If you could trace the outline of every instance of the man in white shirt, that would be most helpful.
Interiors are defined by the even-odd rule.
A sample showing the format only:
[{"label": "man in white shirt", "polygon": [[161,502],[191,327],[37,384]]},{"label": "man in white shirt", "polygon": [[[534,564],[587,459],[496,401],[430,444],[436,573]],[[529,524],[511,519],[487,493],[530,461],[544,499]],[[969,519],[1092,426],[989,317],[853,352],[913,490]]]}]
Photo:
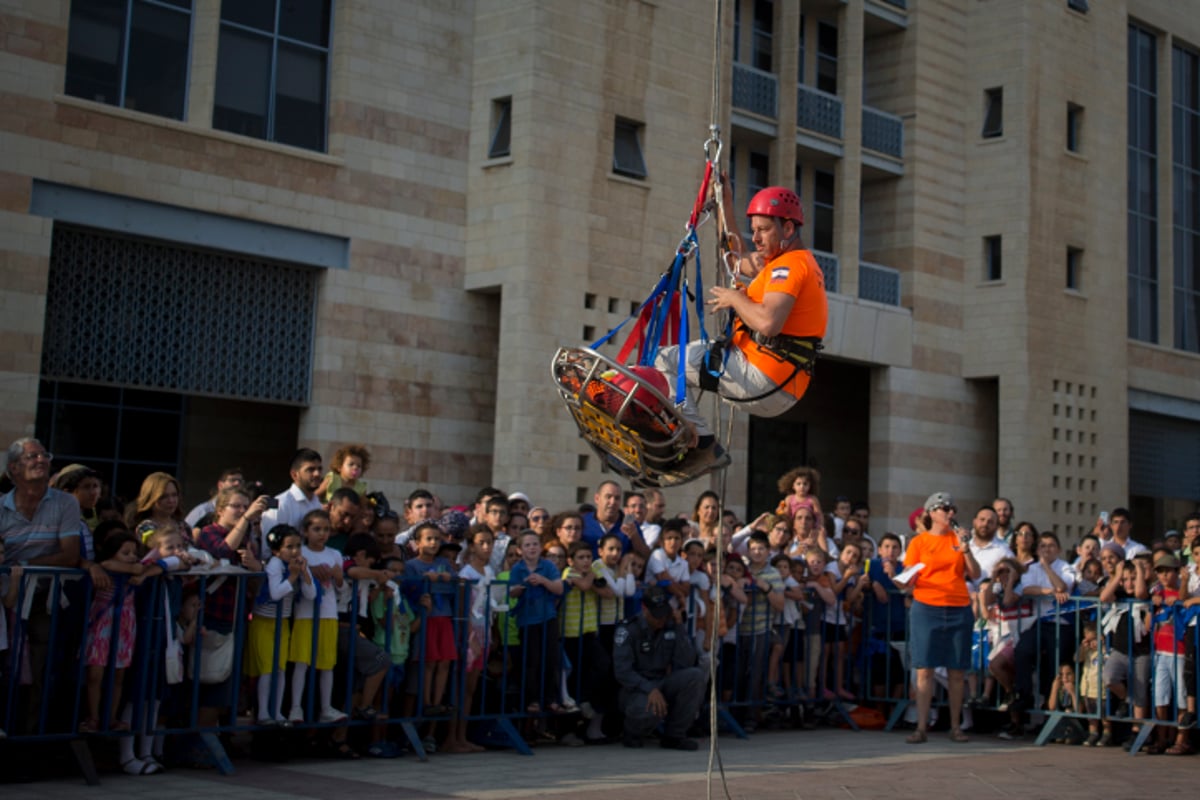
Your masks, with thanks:
[{"label": "man in white shirt", "polygon": [[999,516],[992,507],[984,506],[977,511],[972,524],[973,535],[969,545],[971,552],[980,568],[979,580],[967,582],[972,594],[978,592],[981,584],[989,579],[996,564],[1004,558],[1014,556],[1011,550],[997,535],[999,528]]},{"label": "man in white shirt", "polygon": [[656,545],[662,529],[661,524],[647,522],[648,501],[646,495],[638,491],[626,491],[624,497],[624,505],[623,510],[626,517],[632,517],[641,529],[642,537],[647,547],[653,551]]},{"label": "man in white shirt", "polygon": [[211,497],[193,508],[185,517],[185,521],[190,528],[195,528],[202,517],[215,512],[214,499],[224,489],[243,486],[244,480],[243,470],[239,467],[232,467],[224,470],[220,475],[216,484],[216,490]]},{"label": "man in white shirt", "polygon": [[1127,559],[1132,559],[1140,553],[1149,552],[1148,548],[1133,539],[1131,535],[1132,529],[1132,521],[1130,512],[1124,508],[1116,508],[1111,513],[1110,523],[1112,532],[1112,540],[1124,548]]},{"label": "man in white shirt", "polygon": [[1040,696],[1046,696],[1060,663],[1071,661],[1075,649],[1074,634],[1071,617],[1060,612],[1061,605],[1068,603],[1075,583],[1074,575],[1068,563],[1059,558],[1061,547],[1055,534],[1047,531],[1040,534],[1037,547],[1038,560],[1027,569],[1016,589],[1017,595],[1033,599],[1038,624],[1021,634],[1015,652],[1017,702],[1014,711],[1023,711],[1034,707],[1033,678],[1038,675]]},{"label": "man in white shirt", "polygon": [[1003,542],[1010,545],[1014,531],[1012,522],[1015,511],[1013,504],[1009,499],[1002,497],[996,497],[991,506],[998,516],[997,529],[997,533]]},{"label": "man in white shirt", "polygon": [[322,456],[311,448],[301,448],[295,453],[290,466],[291,487],[287,491],[275,496],[278,506],[263,513],[261,524],[262,539],[260,552],[265,554],[271,552],[265,541],[265,534],[278,524],[285,524],[300,529],[303,518],[310,511],[323,508],[322,503],[316,493],[323,479]]}]

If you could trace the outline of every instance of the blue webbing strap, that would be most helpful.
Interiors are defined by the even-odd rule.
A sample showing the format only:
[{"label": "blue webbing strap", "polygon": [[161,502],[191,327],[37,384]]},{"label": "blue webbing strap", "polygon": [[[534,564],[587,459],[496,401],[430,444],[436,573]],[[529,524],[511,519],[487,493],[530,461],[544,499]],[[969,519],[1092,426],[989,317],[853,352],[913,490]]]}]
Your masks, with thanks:
[{"label": "blue webbing strap", "polygon": [[690,324],[687,309],[687,300],[688,288],[685,281],[679,293],[679,313],[681,318],[679,342],[677,348],[677,368],[675,392],[675,403],[678,407],[687,400],[686,385],[687,349],[690,342]]},{"label": "blue webbing strap", "polygon": [[638,361],[639,365],[652,366],[669,316],[672,294],[679,291],[686,265],[686,259],[682,247],[676,253],[669,276],[669,290],[660,297],[642,342]]},{"label": "blue webbing strap", "polygon": [[611,339],[630,321],[639,317],[643,310],[649,305],[655,302],[660,295],[665,292],[670,284],[670,278],[674,272],[668,271],[662,274],[658,282],[648,297],[631,316],[627,318],[589,346],[594,350],[599,348]]}]

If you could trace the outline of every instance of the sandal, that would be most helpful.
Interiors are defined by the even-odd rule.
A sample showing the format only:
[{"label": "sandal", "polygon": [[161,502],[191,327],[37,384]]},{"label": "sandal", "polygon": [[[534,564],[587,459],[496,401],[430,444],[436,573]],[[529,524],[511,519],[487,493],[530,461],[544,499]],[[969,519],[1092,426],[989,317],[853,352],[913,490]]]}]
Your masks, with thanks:
[{"label": "sandal", "polygon": [[377,721],[378,713],[375,708],[369,706],[365,707],[353,709],[352,714],[353,719],[371,722]]},{"label": "sandal", "polygon": [[151,764],[140,759],[132,758],[120,764],[121,768],[126,774],[136,776],[155,774],[156,772],[161,771],[161,768],[154,769]]},{"label": "sandal", "polygon": [[1189,743],[1176,743],[1164,751],[1165,754],[1172,755],[1190,755],[1193,751]]},{"label": "sandal", "polygon": [[526,709],[527,714],[536,715],[541,713],[541,708],[539,703],[533,702],[528,705]]},{"label": "sandal", "polygon": [[78,730],[79,734],[94,734],[98,731],[99,723],[97,719],[93,718],[88,718],[83,720],[79,723]]},{"label": "sandal", "polygon": [[357,760],[362,757],[345,742],[341,742],[331,741],[329,753],[331,757],[338,758],[344,760]]},{"label": "sandal", "polygon": [[927,736],[925,732],[919,729],[917,729],[910,734],[905,739],[906,743],[913,744],[923,743],[927,742]]},{"label": "sandal", "polygon": [[957,743],[964,743],[969,742],[969,738],[961,729],[952,729],[949,735],[949,741]]}]

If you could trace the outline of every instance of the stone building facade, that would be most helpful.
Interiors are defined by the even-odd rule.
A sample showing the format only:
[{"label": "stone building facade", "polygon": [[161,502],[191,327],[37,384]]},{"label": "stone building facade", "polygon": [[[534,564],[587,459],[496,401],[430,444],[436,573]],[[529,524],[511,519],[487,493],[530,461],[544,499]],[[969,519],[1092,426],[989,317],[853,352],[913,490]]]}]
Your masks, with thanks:
[{"label": "stone building facade", "polygon": [[[372,483],[398,497],[419,484],[459,503],[490,482],[559,507],[589,498],[602,473],[553,393],[547,369],[556,346],[591,342],[630,313],[671,258],[697,190],[710,123],[717,121],[738,207],[762,184],[795,185],[805,202],[806,234],[833,288],[828,346],[809,397],[784,419],[752,421],[736,413],[728,427],[734,463],[720,489],[738,512],[774,503],[774,478],[796,462],[816,463],[826,477],[822,494],[869,500],[880,528],[895,527],[933,489],[952,491],[966,512],[1000,493],[1016,500],[1017,514],[1076,539],[1101,509],[1130,504],[1146,529],[1172,526],[1200,500],[1200,221],[1197,217],[1200,17],[1167,0],[1013,3],[940,0],[726,0],[719,28],[711,4],[673,0],[229,1],[209,0],[10,2],[0,13],[0,331],[0,433],[7,439],[37,431],[57,454],[96,463],[124,491],[152,466],[180,473],[189,496],[201,497],[217,469],[238,461],[274,489],[293,447],[370,443]],[[716,275],[711,226],[701,232],[706,283]],[[688,507],[700,483],[669,493],[672,509]]]}]

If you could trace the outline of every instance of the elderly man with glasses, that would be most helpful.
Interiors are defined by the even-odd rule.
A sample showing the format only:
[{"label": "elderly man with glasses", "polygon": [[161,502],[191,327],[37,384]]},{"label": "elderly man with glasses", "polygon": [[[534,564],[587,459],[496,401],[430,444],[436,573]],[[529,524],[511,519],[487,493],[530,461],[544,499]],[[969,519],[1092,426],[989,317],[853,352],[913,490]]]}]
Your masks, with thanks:
[{"label": "elderly man with glasses", "polygon": [[[4,564],[41,567],[88,568],[98,589],[111,585],[107,574],[97,566],[81,561],[81,521],[79,504],[73,495],[49,487],[53,457],[36,438],[22,438],[13,442],[7,452],[6,472],[15,487],[0,499],[0,539],[3,543]],[[50,649],[51,618],[49,601],[50,581],[43,581],[31,588],[34,594],[25,628],[28,638],[32,682],[28,720],[31,726],[37,719]]]}]

